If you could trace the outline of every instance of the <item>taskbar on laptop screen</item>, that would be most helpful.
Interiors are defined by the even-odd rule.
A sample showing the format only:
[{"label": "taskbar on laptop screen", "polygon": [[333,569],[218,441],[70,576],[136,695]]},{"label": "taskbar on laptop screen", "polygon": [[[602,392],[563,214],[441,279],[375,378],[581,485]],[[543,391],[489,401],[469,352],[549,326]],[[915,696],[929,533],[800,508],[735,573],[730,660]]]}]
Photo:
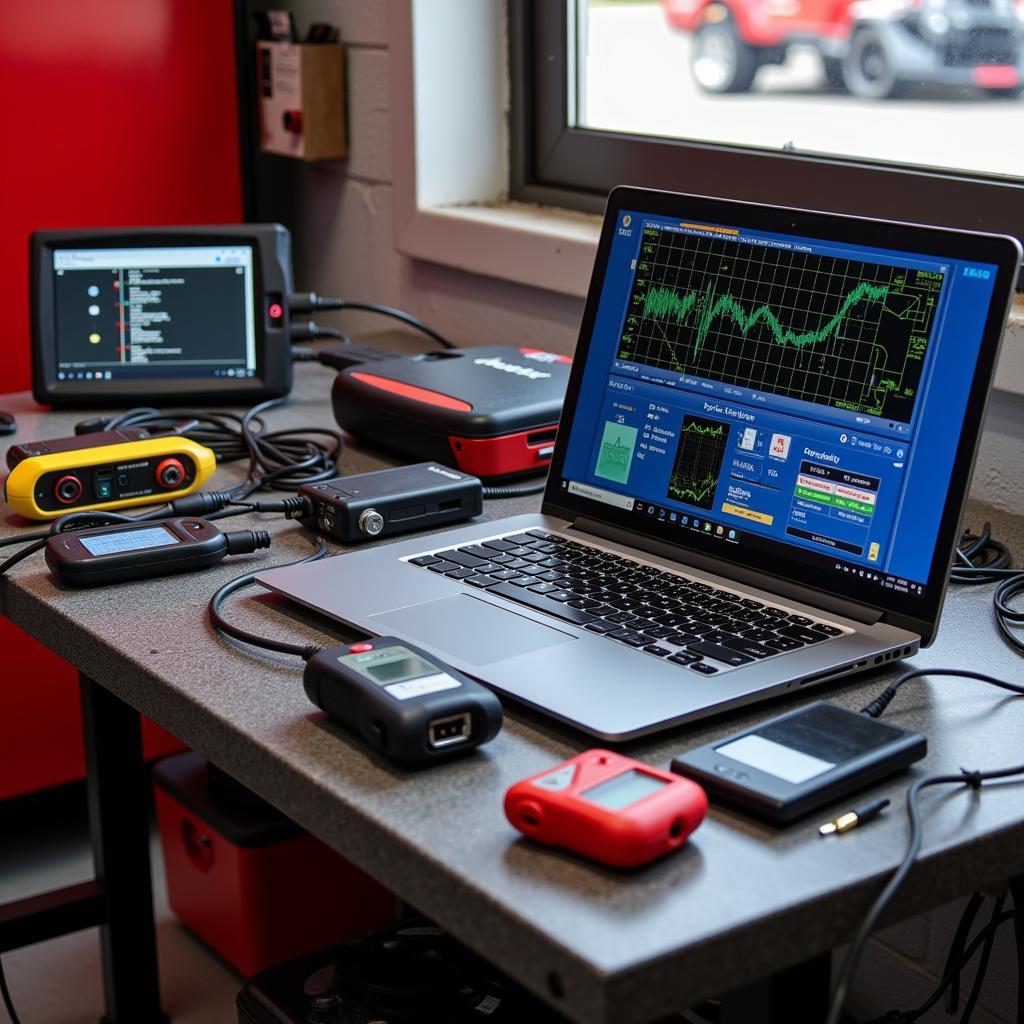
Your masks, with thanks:
[{"label": "taskbar on laptop screen", "polygon": [[924,596],[997,270],[997,266],[624,210],[618,217],[559,484],[564,492],[626,511],[638,530],[694,545],[740,563],[742,547],[820,570],[826,589],[843,576],[911,597]]}]

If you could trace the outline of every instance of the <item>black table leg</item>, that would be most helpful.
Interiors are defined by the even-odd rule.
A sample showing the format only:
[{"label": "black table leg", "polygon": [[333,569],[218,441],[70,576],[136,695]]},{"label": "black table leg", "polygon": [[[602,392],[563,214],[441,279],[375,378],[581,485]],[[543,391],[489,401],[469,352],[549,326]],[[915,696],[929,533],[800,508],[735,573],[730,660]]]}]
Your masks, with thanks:
[{"label": "black table leg", "polygon": [[80,673],[80,681],[87,774],[89,814],[96,878],[106,899],[106,920],[100,927],[106,1018],[109,1024],[161,1024],[167,1019],[160,1006],[149,851],[149,777],[142,754],[140,717],[134,709]]}]

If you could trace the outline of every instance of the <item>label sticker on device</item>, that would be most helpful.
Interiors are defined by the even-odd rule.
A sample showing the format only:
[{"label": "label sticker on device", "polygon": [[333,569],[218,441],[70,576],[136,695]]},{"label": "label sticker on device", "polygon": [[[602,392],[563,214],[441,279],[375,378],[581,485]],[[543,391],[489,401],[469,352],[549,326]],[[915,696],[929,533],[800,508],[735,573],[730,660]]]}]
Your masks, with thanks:
[{"label": "label sticker on device", "polygon": [[715,752],[794,784],[802,783],[833,768],[835,764],[753,734],[750,734],[716,748]]},{"label": "label sticker on device", "polygon": [[422,677],[389,685],[384,687],[387,692],[397,699],[404,700],[423,695],[460,687],[460,682],[446,673],[439,673],[434,675]]}]

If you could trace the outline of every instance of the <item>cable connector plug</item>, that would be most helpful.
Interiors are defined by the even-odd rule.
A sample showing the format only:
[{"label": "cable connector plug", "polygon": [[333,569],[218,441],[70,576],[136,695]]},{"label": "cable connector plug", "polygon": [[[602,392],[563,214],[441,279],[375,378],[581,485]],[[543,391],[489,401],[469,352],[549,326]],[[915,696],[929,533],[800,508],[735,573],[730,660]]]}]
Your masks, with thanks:
[{"label": "cable connector plug", "polygon": [[338,339],[350,344],[349,336],[341,330],[319,324],[312,320],[305,323],[293,323],[290,328],[291,341],[315,340],[327,338]]},{"label": "cable connector plug", "polygon": [[289,311],[293,313],[304,313],[319,310],[344,308],[346,304],[345,300],[322,296],[314,292],[306,293],[293,293],[288,296],[288,303]]},{"label": "cable connector plug", "polygon": [[251,506],[254,511],[264,513],[284,513],[285,517],[290,520],[300,519],[313,514],[313,504],[307,497],[295,495],[280,500],[254,502]]},{"label": "cable connector plug", "polygon": [[227,545],[226,554],[231,555],[250,553],[261,548],[268,548],[271,544],[270,534],[266,531],[238,531],[224,534]]},{"label": "cable connector plug", "polygon": [[234,496],[228,491],[211,491],[207,492],[198,492],[178,498],[171,502],[169,506],[173,514],[177,516],[200,516],[223,509],[234,500]]},{"label": "cable connector plug", "polygon": [[885,691],[863,708],[860,712],[874,718],[878,718],[882,715],[894,698],[898,688],[896,685],[890,685]]}]

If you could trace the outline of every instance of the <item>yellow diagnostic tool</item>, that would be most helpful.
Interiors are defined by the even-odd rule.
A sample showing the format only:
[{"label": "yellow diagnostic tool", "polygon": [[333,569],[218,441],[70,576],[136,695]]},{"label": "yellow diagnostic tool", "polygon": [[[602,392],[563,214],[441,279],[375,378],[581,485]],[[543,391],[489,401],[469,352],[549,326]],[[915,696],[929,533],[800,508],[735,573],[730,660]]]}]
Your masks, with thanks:
[{"label": "yellow diagnostic tool", "polygon": [[15,465],[5,482],[5,497],[12,510],[27,518],[37,520],[54,519],[71,511],[121,509],[139,505],[168,502],[196,491],[209,479],[217,466],[214,451],[185,437],[172,435],[45,454],[24,458]]}]

